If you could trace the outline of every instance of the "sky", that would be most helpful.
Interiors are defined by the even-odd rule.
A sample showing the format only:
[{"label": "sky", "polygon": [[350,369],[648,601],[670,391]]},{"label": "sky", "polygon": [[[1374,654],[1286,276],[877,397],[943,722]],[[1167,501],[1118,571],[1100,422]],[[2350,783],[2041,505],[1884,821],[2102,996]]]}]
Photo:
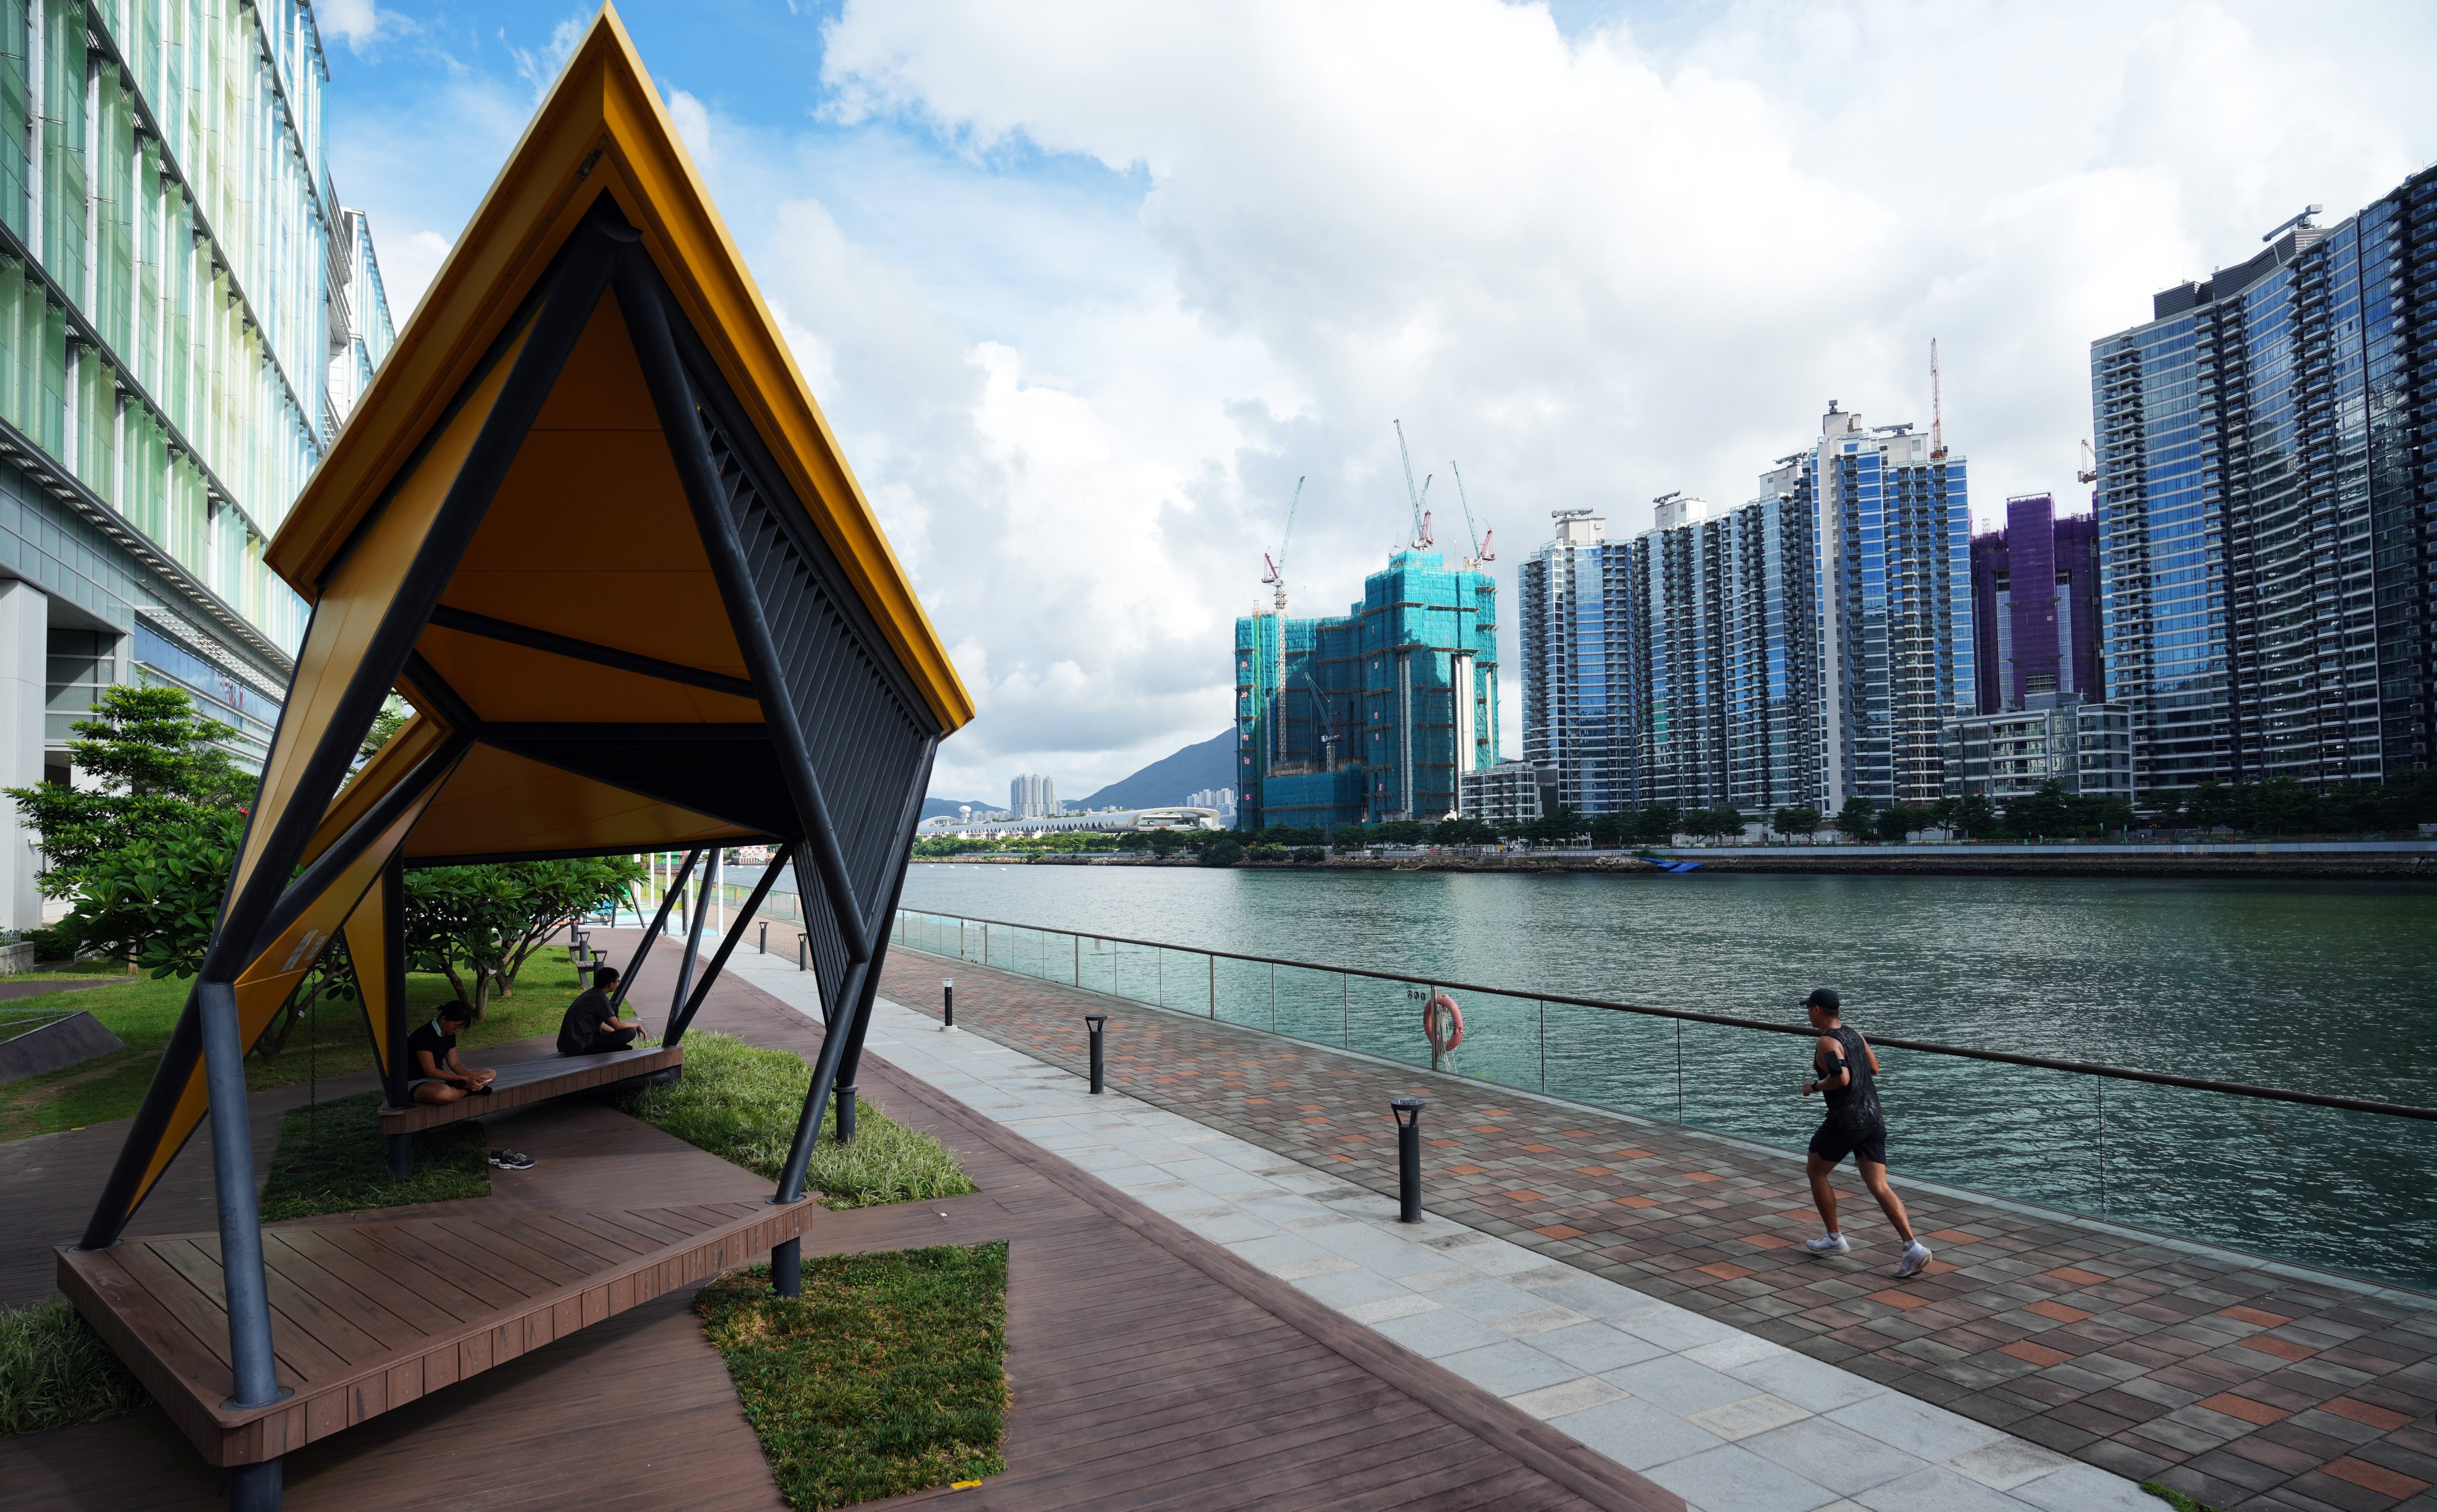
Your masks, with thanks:
[{"label": "sky", "polygon": [[[2248,259],[2265,233],[2314,202],[2331,224],[2437,157],[2437,6],[2211,3],[1497,3],[1476,0],[1190,5],[638,0],[620,11],[797,357],[976,702],[977,719],[940,749],[934,794],[996,802],[1017,772],[1047,772],[1069,801],[1231,723],[1233,617],[1268,605],[1263,559],[1283,549],[1294,614],[1341,613],[1411,527],[1394,422],[1401,421],[1449,558],[1471,553],[1453,474],[1493,547],[1503,604],[1555,510],[1600,510],[1613,538],[1647,528],[1652,498],[1672,492],[1740,503],[1771,461],[1808,442],[1832,398],[1873,423],[1930,422],[1930,340],[1939,341],[1946,443],[1970,461],[1973,515],[1991,525],[2010,494],[2076,495],[2092,339],[2148,320],[2155,290]],[[365,210],[401,323],[486,189],[592,12],[524,0],[322,0],[333,173],[342,202]],[[1512,608],[1501,624],[1505,756],[1520,754]]]}]

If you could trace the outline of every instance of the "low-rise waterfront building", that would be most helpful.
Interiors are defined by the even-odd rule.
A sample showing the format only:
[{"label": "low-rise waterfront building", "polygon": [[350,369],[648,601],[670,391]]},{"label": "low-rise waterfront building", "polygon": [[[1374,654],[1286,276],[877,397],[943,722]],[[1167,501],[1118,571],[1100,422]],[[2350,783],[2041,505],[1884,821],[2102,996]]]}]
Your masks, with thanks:
[{"label": "low-rise waterfront building", "polygon": [[1464,775],[1462,816],[1496,826],[1531,824],[1561,805],[1555,767],[1524,761],[1505,761]]},{"label": "low-rise waterfront building", "polygon": [[2016,707],[1950,720],[1944,734],[1944,797],[1984,796],[1999,802],[2031,795],[2051,780],[2071,795],[2135,798],[2133,719],[2130,710],[2118,705],[2086,700],[2076,694],[2043,691],[2030,694]]}]

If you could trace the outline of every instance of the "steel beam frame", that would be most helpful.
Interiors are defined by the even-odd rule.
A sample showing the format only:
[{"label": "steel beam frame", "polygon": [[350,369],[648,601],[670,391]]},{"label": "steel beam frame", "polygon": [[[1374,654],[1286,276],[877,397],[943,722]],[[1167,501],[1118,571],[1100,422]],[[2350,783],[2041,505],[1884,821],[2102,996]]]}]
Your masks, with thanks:
[{"label": "steel beam frame", "polygon": [[710,908],[711,892],[718,884],[722,869],[721,846],[710,846],[702,874],[698,882],[694,905],[664,1034],[675,1026],[679,1013],[686,1000],[699,955],[701,940]]},{"label": "steel beam frame", "polygon": [[682,1008],[675,1012],[662,1039],[663,1047],[678,1044],[741,940],[743,932],[792,859],[793,843],[779,846],[759,882],[722,938],[721,944],[690,995],[685,998]]},{"label": "steel beam frame", "polygon": [[670,912],[681,897],[685,885],[703,852],[698,848],[685,853],[685,859],[666,891],[656,913],[625,972],[621,978],[611,1002],[612,1013],[624,1002],[629,987],[665,927]]}]

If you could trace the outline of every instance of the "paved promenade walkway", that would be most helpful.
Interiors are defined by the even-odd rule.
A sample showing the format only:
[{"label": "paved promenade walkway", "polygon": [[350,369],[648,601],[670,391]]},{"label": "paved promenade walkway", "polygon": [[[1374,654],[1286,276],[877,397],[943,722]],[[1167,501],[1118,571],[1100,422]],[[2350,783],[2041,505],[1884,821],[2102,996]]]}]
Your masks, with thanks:
[{"label": "paved promenade walkway", "polygon": [[[932,1018],[884,1000],[868,1046],[902,1076],[917,1078],[1359,1323],[1682,1497],[1699,1512],[2155,1512],[2164,1505],[2122,1479],[1730,1327],[1442,1218],[1404,1226],[1388,1198],[1344,1181],[1341,1168],[1300,1162],[1118,1092],[1093,1098],[1078,1076],[974,1034],[942,1034]],[[811,1013],[810,981],[772,957],[743,962],[744,977]]]},{"label": "paved promenade walkway", "polygon": [[[1906,1201],[1939,1255],[1931,1273],[1903,1285],[1887,1280],[1896,1249],[1874,1208],[1847,1176],[1856,1255],[1819,1260],[1799,1247],[1816,1228],[1797,1157],[1655,1123],[1583,1110],[902,949],[891,951],[884,990],[929,1010],[943,973],[957,978],[959,1026],[1069,1072],[1083,1066],[1082,1013],[1109,1012],[1112,1087],[1385,1198],[1395,1179],[1388,1101],[1415,1094],[1429,1100],[1426,1200],[1432,1214],[1895,1391],[2131,1480],[2156,1478],[2227,1512],[2437,1512],[2437,1304],[2103,1225],[1915,1190]],[[787,962],[739,954],[756,980],[780,992]]]}]

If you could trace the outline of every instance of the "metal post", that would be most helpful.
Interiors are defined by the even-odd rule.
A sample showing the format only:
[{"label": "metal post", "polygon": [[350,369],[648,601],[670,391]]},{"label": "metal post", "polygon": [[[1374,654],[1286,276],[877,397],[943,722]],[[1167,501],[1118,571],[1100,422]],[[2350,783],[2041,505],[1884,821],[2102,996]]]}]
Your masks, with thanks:
[{"label": "metal post", "polygon": [[942,1032],[952,1032],[956,1031],[954,1002],[954,979],[947,979],[942,981],[943,1006]]},{"label": "metal post", "polygon": [[1271,1030],[1274,1034],[1276,1026],[1276,963],[1272,960],[1270,964]]},{"label": "metal post", "polygon": [[774,1247],[771,1253],[771,1263],[774,1290],[779,1296],[797,1297],[801,1295],[800,1239],[790,1239]]},{"label": "metal post", "polygon": [[808,959],[809,934],[799,931],[798,963],[799,972],[809,969]]},{"label": "metal post", "polygon": [[1546,999],[1535,999],[1539,1025],[1540,1088],[1545,1093],[1548,1087],[1547,1047],[1546,1031]]},{"label": "metal post", "polygon": [[1216,1013],[1215,968],[1216,956],[1206,957],[1209,968],[1209,986],[1210,1017],[1215,1022]]},{"label": "metal post", "polygon": [[855,1131],[857,1086],[849,1085],[838,1088],[835,1097],[836,1118],[836,1142],[841,1145],[850,1144],[853,1141]]},{"label": "metal post", "polygon": [[980,964],[987,967],[990,963],[990,924],[984,920],[981,930],[981,941],[982,952]]},{"label": "metal post", "polygon": [[1341,1047],[1350,1049],[1350,979],[1341,972]]},{"label": "metal post", "polygon": [[759,937],[758,944],[759,953],[767,956],[767,924],[765,920],[759,927]]},{"label": "metal post", "polygon": [[1079,988],[1080,983],[1079,975],[1079,947],[1080,935],[1072,936],[1074,945],[1074,984]]},{"label": "metal post", "polygon": [[231,1469],[228,1486],[228,1506],[231,1512],[277,1512],[282,1504],[284,1475],[282,1459],[275,1458]]},{"label": "metal post", "polygon": [[1682,1042],[1683,1019],[1675,1019],[1676,1059],[1676,1094],[1678,1123],[1682,1122],[1684,1118],[1683,1092],[1683,1056]]},{"label": "metal post", "polygon": [[623,1003],[629,989],[655,943],[664,930],[673,908],[681,908],[681,888],[700,854],[692,850],[686,853],[685,860],[663,894],[659,907],[651,924],[645,929],[636,952],[619,983],[611,1003],[613,1012]]},{"label": "metal post", "polygon": [[[385,865],[382,895],[385,968],[385,1034],[388,1072],[384,1095],[389,1106],[404,1108],[411,1102],[406,996],[405,900],[403,847]],[[389,1163],[393,1180],[404,1181],[412,1175],[412,1135],[400,1134],[388,1137]]]},{"label": "metal post", "polygon": [[1094,1095],[1103,1094],[1105,1086],[1104,1032],[1108,1017],[1105,1014],[1085,1016],[1088,1028],[1089,1041],[1089,1092]]},{"label": "metal post", "polygon": [[1422,1218],[1420,1160],[1419,1116],[1426,1104],[1422,1099],[1405,1099],[1392,1102],[1392,1111],[1397,1123],[1399,1179],[1399,1221],[1408,1224],[1419,1223]]},{"label": "metal post", "polygon": [[702,934],[710,912],[710,903],[711,891],[717,884],[721,869],[720,850],[712,846],[708,856],[693,902],[693,916],[688,924],[687,938],[670,1010],[669,1024],[673,1027],[678,1022],[685,1007],[699,955]]},{"label": "metal post", "polygon": [[285,1395],[276,1379],[243,1065],[244,1053],[236,994],[229,983],[202,981],[196,989],[202,1026],[230,1346],[235,1390],[226,1406],[244,1409],[266,1405]]}]

